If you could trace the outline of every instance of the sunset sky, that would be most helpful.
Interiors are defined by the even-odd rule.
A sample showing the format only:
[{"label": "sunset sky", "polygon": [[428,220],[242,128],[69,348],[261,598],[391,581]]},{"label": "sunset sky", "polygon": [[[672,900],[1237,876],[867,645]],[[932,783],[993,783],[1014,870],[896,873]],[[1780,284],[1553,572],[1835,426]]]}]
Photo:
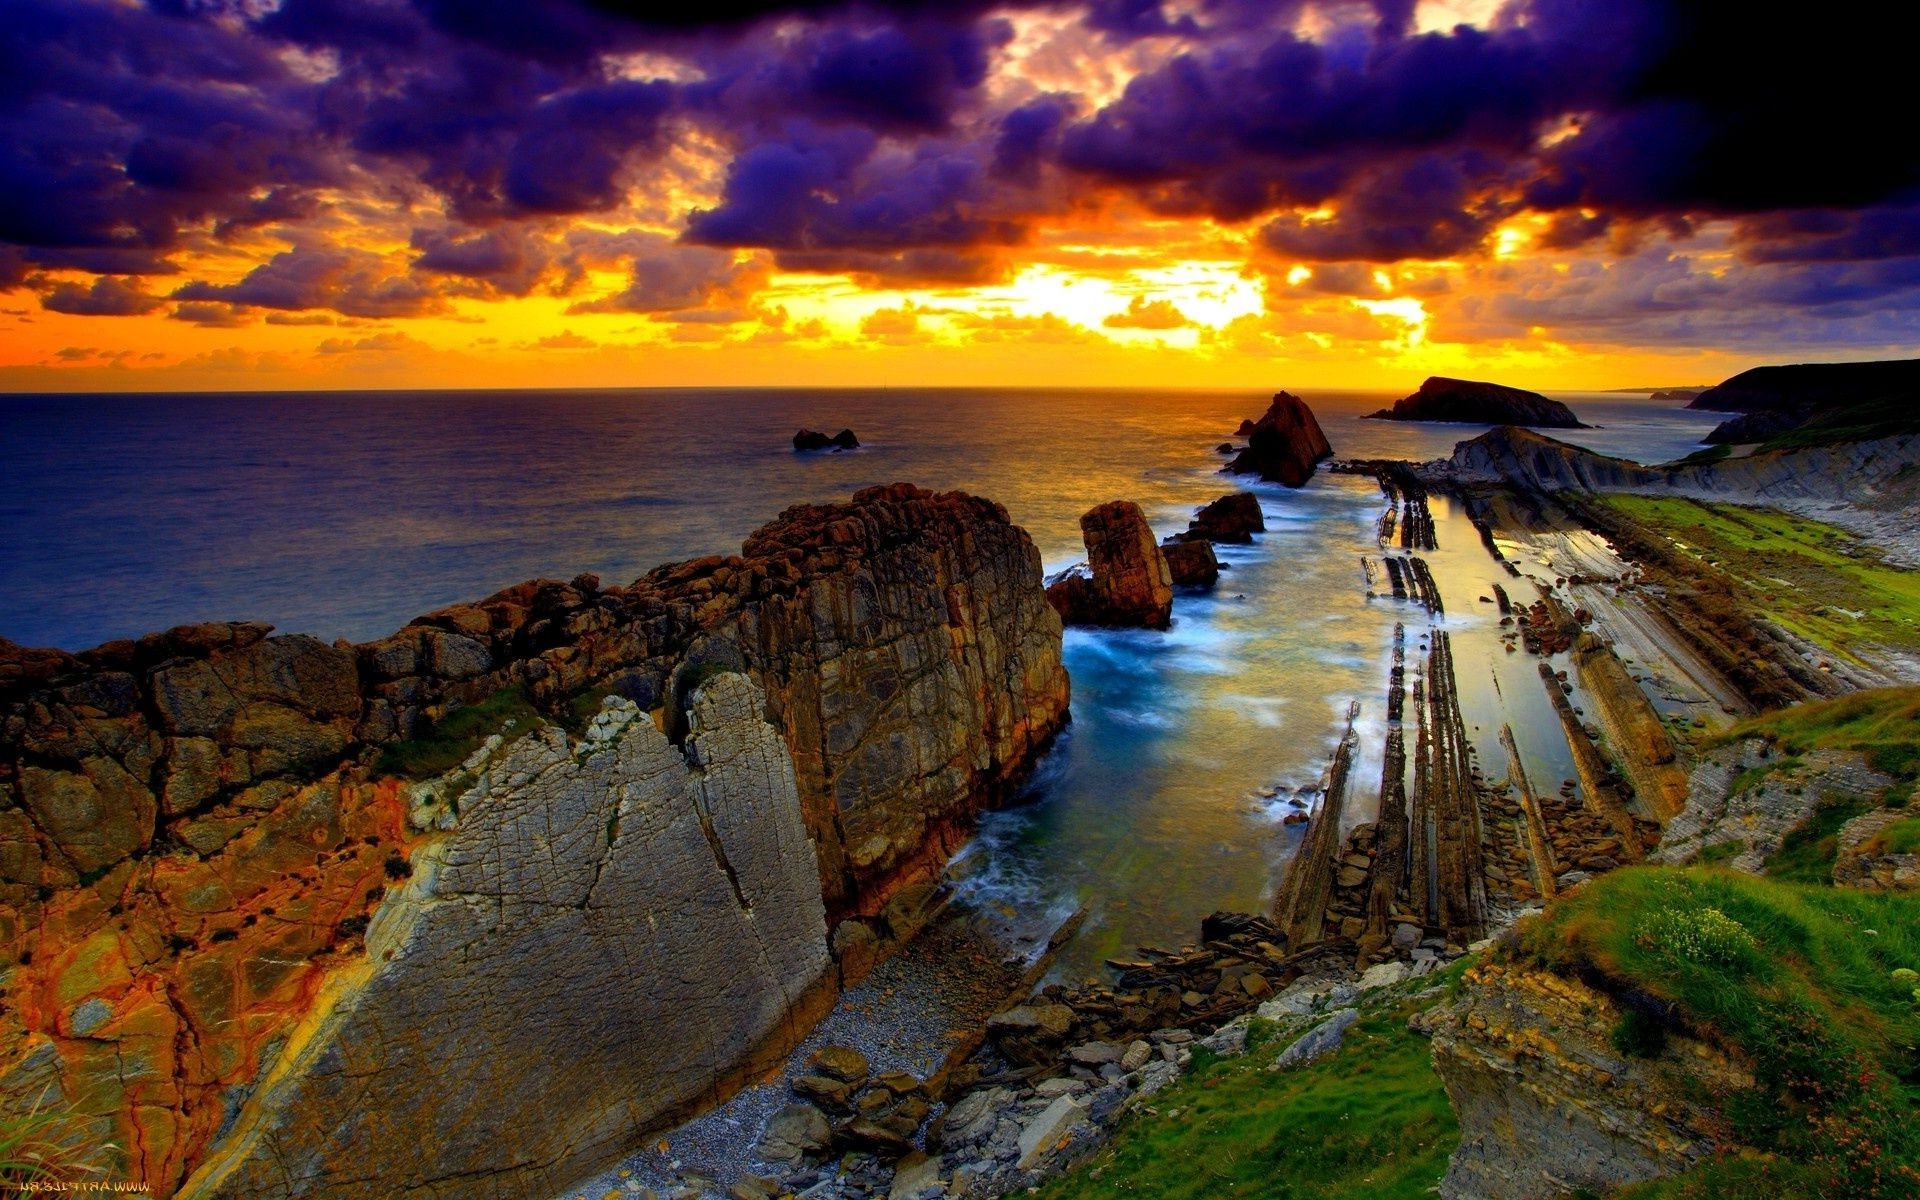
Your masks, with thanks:
[{"label": "sunset sky", "polygon": [[949,384],[1408,388],[1433,372],[1563,388],[1709,383],[1757,362],[1906,355],[1920,342],[1920,183],[1907,42],[1835,10],[1768,20],[1755,5],[1442,0],[1311,3],[1175,0],[637,5],[498,0],[7,0],[0,32],[0,389]]}]

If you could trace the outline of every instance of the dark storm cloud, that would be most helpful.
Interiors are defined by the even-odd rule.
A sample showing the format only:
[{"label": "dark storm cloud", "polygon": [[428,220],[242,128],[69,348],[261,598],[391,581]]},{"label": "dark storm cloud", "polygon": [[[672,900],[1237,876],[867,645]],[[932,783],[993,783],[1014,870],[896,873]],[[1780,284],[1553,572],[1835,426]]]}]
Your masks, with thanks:
[{"label": "dark storm cloud", "polygon": [[[1172,9],[1156,0],[872,0],[718,3],[670,10],[633,1],[287,0],[274,4],[14,0],[0,26],[0,284],[18,286],[40,270],[76,270],[122,281],[47,291],[49,307],[106,312],[128,276],[174,271],[184,249],[269,236],[293,245],[234,284],[193,281],[173,293],[181,301],[386,317],[440,311],[444,294],[528,294],[553,272],[579,282],[552,227],[558,218],[617,213],[678,141],[713,147],[726,163],[718,201],[682,216],[689,248],[766,251],[785,270],[848,271],[867,279],[965,281],[995,278],[1044,221],[1111,196],[1163,213],[1256,223],[1263,254],[1321,263],[1475,256],[1500,220],[1527,210],[1547,214],[1546,248],[1628,247],[1649,227],[1684,234],[1716,216],[1734,219],[1734,249],[1748,264],[1907,263],[1920,256],[1920,141],[1889,125],[1908,110],[1905,41],[1841,12],[1770,18],[1730,2],[1515,0],[1488,27],[1416,32],[1413,1],[1202,0]],[[1149,65],[1108,105],[993,78],[1009,61],[1014,15],[1041,10],[1078,19],[1088,56],[1132,45]],[[416,228],[410,271],[336,244],[340,197]],[[633,287],[606,303],[648,311],[658,292],[632,259]]]},{"label": "dark storm cloud", "polygon": [[250,207],[257,188],[310,188],[339,178],[329,147],[310,137],[299,116],[310,103],[309,85],[290,75],[266,42],[230,25],[170,16],[117,4],[18,0],[0,23],[0,240],[29,248],[33,259],[47,266],[120,272],[158,269],[187,226],[238,216]]}]

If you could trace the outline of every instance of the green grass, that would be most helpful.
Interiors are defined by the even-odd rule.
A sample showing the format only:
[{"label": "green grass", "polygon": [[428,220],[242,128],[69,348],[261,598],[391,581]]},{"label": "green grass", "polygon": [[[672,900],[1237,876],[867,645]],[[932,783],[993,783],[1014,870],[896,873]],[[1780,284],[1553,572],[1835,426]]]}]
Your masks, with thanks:
[{"label": "green grass", "polygon": [[1731,456],[1733,448],[1729,445],[1714,445],[1697,450],[1676,461],[1675,465],[1696,465],[1721,461]]},{"label": "green grass", "polygon": [[1884,829],[1873,839],[1872,848],[1875,853],[1886,854],[1907,854],[1920,853],[1920,816],[1903,818]]},{"label": "green grass", "polygon": [[1743,605],[1838,656],[1856,660],[1855,645],[1877,645],[1905,649],[1920,648],[1920,574],[1894,566],[1867,543],[1839,527],[1780,511],[1679,498],[1611,495],[1599,498],[1604,505],[1686,547],[1691,556],[1711,564],[1731,580]]},{"label": "green grass", "polygon": [[1107,1146],[1087,1162],[1038,1190],[1043,1200],[1106,1200],[1128,1196],[1194,1200],[1234,1197],[1279,1200],[1427,1200],[1443,1175],[1460,1134],[1439,1079],[1432,1069],[1430,1044],[1407,1028],[1406,1020],[1422,1003],[1392,1005],[1365,1015],[1349,1029],[1342,1050],[1307,1066],[1277,1073],[1264,1069],[1289,1038],[1257,1021],[1248,1055],[1214,1062],[1200,1054],[1184,1079],[1149,1101],[1154,1112],[1137,1109],[1122,1121]]},{"label": "green grass", "polygon": [[[1819,1196],[1886,1197],[1920,1195],[1920,1009],[1910,985],[1892,977],[1894,970],[1920,965],[1920,897],[1793,885],[1715,869],[1638,868],[1608,873],[1555,903],[1537,920],[1522,926],[1519,952],[1545,966],[1621,994],[1633,993],[1665,1002],[1671,1023],[1727,1046],[1747,1062],[1757,1081],[1751,1089],[1709,1098],[1722,1107],[1744,1144],[1778,1155],[1780,1166],[1722,1162],[1712,1170],[1773,1181],[1769,1200]],[[1645,1195],[1739,1195],[1739,1191],[1667,1191]]]},{"label": "green grass", "polygon": [[533,727],[541,718],[523,687],[515,685],[497,692],[483,701],[452,711],[419,736],[385,745],[375,763],[376,773],[419,780],[437,777],[459,766],[488,736],[511,727],[522,732]]},{"label": "green grass", "polygon": [[1808,821],[1785,836],[1779,849],[1767,859],[1764,870],[1767,876],[1789,882],[1807,885],[1830,885],[1838,853],[1838,835],[1845,823],[1877,807],[1873,801],[1864,797],[1829,793],[1819,801]]},{"label": "green grass", "polygon": [[1871,767],[1902,781],[1920,778],[1920,686],[1862,690],[1831,700],[1813,701],[1753,717],[1736,724],[1715,739],[1715,744],[1726,744],[1754,737],[1768,738],[1791,756],[1818,750],[1864,751]]}]

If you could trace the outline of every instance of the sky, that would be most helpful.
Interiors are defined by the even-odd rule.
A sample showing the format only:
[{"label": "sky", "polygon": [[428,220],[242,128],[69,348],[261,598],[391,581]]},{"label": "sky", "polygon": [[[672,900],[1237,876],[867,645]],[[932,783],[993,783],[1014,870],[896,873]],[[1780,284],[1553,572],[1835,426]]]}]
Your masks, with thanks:
[{"label": "sky", "polygon": [[1408,388],[1434,373],[1561,389],[1708,384],[1755,363],[1907,356],[1920,344],[1920,158],[1907,43],[1879,7],[1558,0],[1049,0],[639,4],[617,0],[0,0],[0,390],[807,385],[1028,385]]}]

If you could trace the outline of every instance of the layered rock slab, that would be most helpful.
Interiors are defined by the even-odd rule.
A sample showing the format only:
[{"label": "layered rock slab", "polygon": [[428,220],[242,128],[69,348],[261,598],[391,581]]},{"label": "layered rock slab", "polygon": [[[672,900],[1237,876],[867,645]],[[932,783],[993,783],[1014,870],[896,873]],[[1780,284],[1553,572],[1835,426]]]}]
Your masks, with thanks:
[{"label": "layered rock slab", "polygon": [[792,765],[778,732],[763,719],[765,696],[742,674],[721,674],[698,690],[685,747],[676,747],[633,705],[616,701],[584,745],[546,728],[501,749],[468,797],[457,830],[416,856],[412,879],[381,908],[367,934],[367,961],[335,978],[241,1110],[233,1129],[179,1194],[192,1197],[309,1196],[517,1196],[565,1186],[582,1169],[617,1155],[642,1130],[714,1093],[719,1081],[764,1068],[830,1005],[833,987],[826,923]]},{"label": "layered rock slab", "polygon": [[1595,1192],[1678,1173],[1714,1154],[1730,1134],[1724,1117],[1700,1099],[1730,1094],[1752,1084],[1751,1076],[1716,1047],[1675,1033],[1655,1058],[1630,1058],[1613,1048],[1610,1036],[1622,1013],[1612,998],[1577,981],[1522,966],[1488,962],[1471,969],[1459,1000],[1429,1017],[1435,1064],[1461,1128],[1461,1141],[1439,1190],[1443,1200],[1531,1200]]}]

